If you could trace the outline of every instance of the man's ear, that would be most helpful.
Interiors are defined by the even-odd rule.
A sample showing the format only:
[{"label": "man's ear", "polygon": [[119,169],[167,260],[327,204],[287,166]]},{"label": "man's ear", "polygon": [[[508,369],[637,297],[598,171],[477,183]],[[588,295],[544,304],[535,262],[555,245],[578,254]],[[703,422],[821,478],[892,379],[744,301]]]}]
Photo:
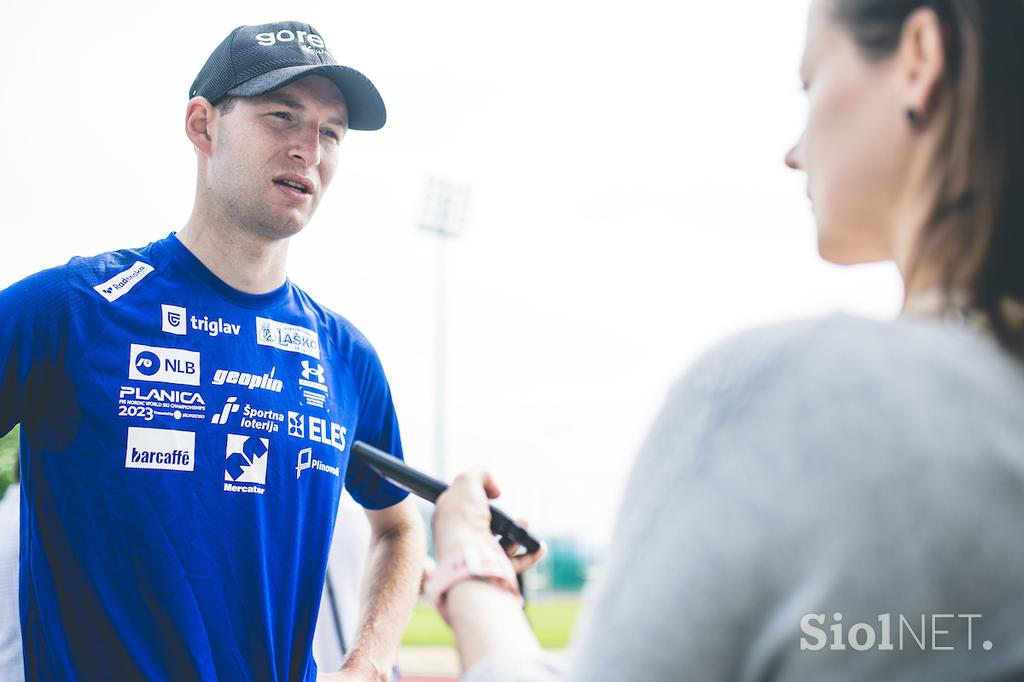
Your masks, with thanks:
[{"label": "man's ear", "polygon": [[935,11],[929,8],[920,8],[912,13],[905,20],[898,52],[901,63],[906,100],[904,106],[914,109],[926,116],[932,109],[942,80],[945,67],[945,39],[941,22]]},{"label": "man's ear", "polygon": [[217,114],[213,105],[203,97],[194,97],[188,103],[186,110],[185,133],[199,153],[210,157],[212,150],[211,123]]}]

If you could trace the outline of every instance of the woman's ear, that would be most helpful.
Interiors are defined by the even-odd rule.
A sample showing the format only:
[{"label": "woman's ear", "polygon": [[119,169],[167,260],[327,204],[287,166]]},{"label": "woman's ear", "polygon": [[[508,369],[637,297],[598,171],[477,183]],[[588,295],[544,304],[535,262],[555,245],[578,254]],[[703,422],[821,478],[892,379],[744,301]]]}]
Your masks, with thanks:
[{"label": "woman's ear", "polygon": [[922,7],[911,13],[904,22],[897,57],[899,63],[902,85],[905,89],[905,107],[911,122],[918,123],[927,118],[934,104],[934,100],[945,69],[945,40],[942,24],[936,12],[930,8]]}]

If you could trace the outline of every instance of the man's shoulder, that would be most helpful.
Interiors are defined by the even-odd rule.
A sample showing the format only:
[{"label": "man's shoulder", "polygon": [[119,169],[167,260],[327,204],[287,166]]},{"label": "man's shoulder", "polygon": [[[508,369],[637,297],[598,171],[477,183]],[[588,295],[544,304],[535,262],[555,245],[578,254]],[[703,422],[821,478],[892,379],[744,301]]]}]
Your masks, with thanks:
[{"label": "man's shoulder", "polygon": [[111,302],[125,295],[152,275],[158,268],[150,244],[143,247],[128,248],[105,252],[89,256],[76,256],[55,270],[63,270],[63,275],[69,287],[86,292],[91,291]]},{"label": "man's shoulder", "polygon": [[329,344],[332,351],[347,357],[367,358],[376,361],[376,350],[365,334],[352,322],[346,317],[329,307],[318,302],[302,288],[291,282],[297,297],[322,334],[326,337],[325,342]]}]

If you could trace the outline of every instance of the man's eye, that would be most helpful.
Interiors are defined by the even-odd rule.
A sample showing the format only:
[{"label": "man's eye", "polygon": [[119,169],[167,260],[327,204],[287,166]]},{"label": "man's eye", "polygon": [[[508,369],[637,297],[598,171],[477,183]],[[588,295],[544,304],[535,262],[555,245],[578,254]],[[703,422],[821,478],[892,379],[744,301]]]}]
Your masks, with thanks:
[{"label": "man's eye", "polygon": [[273,116],[280,118],[284,120],[291,120],[292,118],[291,114],[287,112],[273,112],[272,115]]},{"label": "man's eye", "polygon": [[322,129],[322,133],[336,140],[340,139],[338,134],[334,130],[330,129]]}]

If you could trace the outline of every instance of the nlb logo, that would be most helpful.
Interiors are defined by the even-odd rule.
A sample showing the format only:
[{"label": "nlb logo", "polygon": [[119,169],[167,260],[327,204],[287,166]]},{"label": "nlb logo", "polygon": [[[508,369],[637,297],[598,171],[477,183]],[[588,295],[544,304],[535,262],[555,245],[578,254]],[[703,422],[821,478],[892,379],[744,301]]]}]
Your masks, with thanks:
[{"label": "nlb logo", "polygon": [[162,382],[196,386],[200,386],[200,353],[179,349],[147,346],[140,344],[131,344],[130,349],[129,378],[135,380]]},{"label": "nlb logo", "polygon": [[319,35],[302,31],[292,31],[288,29],[282,29],[275,33],[269,32],[257,34],[255,37],[257,43],[262,46],[269,47],[274,45],[279,42],[296,42],[301,46],[305,47],[307,42],[309,46],[318,50],[327,50],[323,40]]},{"label": "nlb logo", "polygon": [[310,470],[315,470],[330,474],[337,478],[340,477],[340,467],[329,465],[318,459],[312,456],[312,448],[304,448],[298,452],[298,456],[296,470],[296,478],[299,479],[303,471]]},{"label": "nlb logo", "polygon": [[155,269],[148,264],[137,260],[126,270],[106,281],[93,287],[95,291],[105,298],[109,302],[113,302],[129,292],[135,285]]},{"label": "nlb logo", "polygon": [[319,338],[315,332],[307,328],[280,322],[262,317],[256,317],[256,326],[257,344],[277,348],[284,351],[300,353],[319,359],[320,355]]},{"label": "nlb logo", "polygon": [[154,469],[180,471],[193,471],[195,463],[195,432],[139,427],[129,427],[127,436],[125,468]]}]

